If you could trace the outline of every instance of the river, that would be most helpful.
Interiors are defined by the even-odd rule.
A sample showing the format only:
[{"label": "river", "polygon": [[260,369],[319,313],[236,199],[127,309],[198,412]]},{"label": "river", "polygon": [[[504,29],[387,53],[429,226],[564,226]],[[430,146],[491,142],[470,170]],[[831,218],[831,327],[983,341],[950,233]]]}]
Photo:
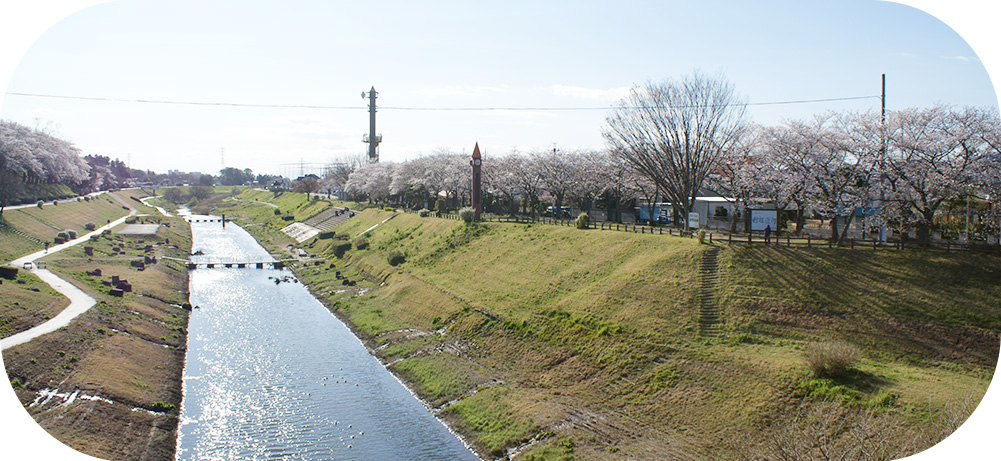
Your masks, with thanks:
[{"label": "river", "polygon": [[[274,277],[292,276],[291,272],[268,269],[216,268],[201,268],[190,271],[190,302],[200,308],[192,310],[188,328],[188,347],[183,378],[184,393],[178,437],[177,459],[476,459],[472,452],[416,399],[363,345],[352,333],[298,282],[275,283]],[[203,250],[202,261],[271,261],[270,255],[246,231],[234,224],[192,223],[193,251]]]}]

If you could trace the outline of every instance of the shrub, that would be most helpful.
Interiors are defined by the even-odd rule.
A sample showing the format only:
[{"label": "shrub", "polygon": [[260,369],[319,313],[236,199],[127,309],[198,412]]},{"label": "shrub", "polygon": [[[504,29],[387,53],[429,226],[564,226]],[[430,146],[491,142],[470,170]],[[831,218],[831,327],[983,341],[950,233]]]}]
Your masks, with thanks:
[{"label": "shrub", "polygon": [[842,341],[811,343],[806,350],[806,356],[807,364],[816,377],[840,378],[847,376],[855,367],[860,357],[860,351],[856,346]]},{"label": "shrub", "polygon": [[36,206],[39,208],[42,208],[44,204],[45,203],[41,200],[40,200],[36,202]]},{"label": "shrub", "polygon": [[10,383],[13,389],[22,389],[24,388],[23,384],[19,378],[16,377],[12,379],[11,378]]},{"label": "shrub", "polygon": [[587,229],[590,227],[590,223],[589,216],[586,212],[582,212],[577,216],[575,223],[577,229]]},{"label": "shrub", "polygon": [[71,229],[69,229],[65,231],[68,235],[70,240],[71,239],[76,239],[78,235],[76,231]]},{"label": "shrub", "polygon": [[354,243],[354,247],[359,250],[363,250],[367,248],[368,248],[369,245],[367,241],[364,236],[361,236],[356,239]]},{"label": "shrub", "polygon": [[466,224],[470,224],[473,220],[475,215],[475,210],[470,207],[465,207],[459,210],[459,216]]},{"label": "shrub", "polygon": [[705,230],[699,230],[697,236],[699,244],[704,244],[705,242],[705,238],[706,234]]},{"label": "shrub", "polygon": [[334,246],[334,255],[338,258],[342,258],[347,251],[351,249],[351,243],[345,242],[346,243],[341,243]]},{"label": "shrub", "polygon": [[317,238],[322,240],[323,239],[330,239],[334,237],[335,235],[335,231],[325,231],[317,234]]},{"label": "shrub", "polygon": [[438,198],[435,203],[435,210],[438,212],[445,212],[447,211],[447,207],[446,200],[443,198]]},{"label": "shrub", "polygon": [[292,221],[294,220],[294,216],[289,215],[285,215],[280,218],[284,221]]},{"label": "shrub", "polygon": [[384,208],[385,211],[392,212],[396,212],[396,208],[387,206],[387,207]]},{"label": "shrub", "polygon": [[68,233],[66,232],[58,232],[56,238],[59,239],[60,239],[64,241],[68,241],[70,238]]},{"label": "shrub", "polygon": [[273,215],[281,215],[281,213],[280,209],[274,209],[273,213],[275,214]]},{"label": "shrub", "polygon": [[160,401],[155,401],[151,406],[151,410],[157,412],[168,412],[174,410],[175,405],[167,403]]},{"label": "shrub", "polygon": [[88,222],[84,224],[84,226],[85,230],[89,231],[93,231],[96,230],[96,224],[92,222]]},{"label": "shrub", "polygon": [[0,266],[0,277],[9,280],[14,280],[17,276],[19,270],[17,267],[7,266]]},{"label": "shrub", "polygon": [[398,250],[394,250],[388,254],[387,260],[390,265],[394,267],[404,263],[407,260],[404,254]]},{"label": "shrub", "polygon": [[419,216],[422,217],[427,217],[430,215],[430,211],[426,209],[422,209],[418,211]]}]

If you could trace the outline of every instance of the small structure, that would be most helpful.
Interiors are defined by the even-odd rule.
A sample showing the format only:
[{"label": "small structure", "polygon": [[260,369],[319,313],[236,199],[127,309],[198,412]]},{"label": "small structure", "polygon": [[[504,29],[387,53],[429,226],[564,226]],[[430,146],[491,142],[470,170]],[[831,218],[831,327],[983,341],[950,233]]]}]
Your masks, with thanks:
[{"label": "small structure", "polygon": [[477,141],[474,147],[470,164],[472,168],[472,188],[471,197],[472,195],[471,205],[474,210],[474,219],[479,220],[482,210],[481,185],[481,166],[482,160]]}]

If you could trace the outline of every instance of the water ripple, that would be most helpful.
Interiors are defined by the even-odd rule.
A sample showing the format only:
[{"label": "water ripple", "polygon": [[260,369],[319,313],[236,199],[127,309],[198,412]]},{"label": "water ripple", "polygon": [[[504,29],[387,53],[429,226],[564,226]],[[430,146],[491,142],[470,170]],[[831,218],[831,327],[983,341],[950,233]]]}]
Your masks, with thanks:
[{"label": "water ripple", "polygon": [[[274,284],[268,277],[289,274],[267,269],[216,269],[195,269],[190,276],[191,303],[201,307],[192,313],[189,323],[189,340],[184,379],[184,396],[178,442],[178,459],[219,460],[244,459],[476,459],[472,454],[366,351],[361,342],[298,283]],[[204,251],[203,260],[264,260],[270,257],[244,230],[228,224],[225,230],[213,223],[193,223],[193,249]]]}]

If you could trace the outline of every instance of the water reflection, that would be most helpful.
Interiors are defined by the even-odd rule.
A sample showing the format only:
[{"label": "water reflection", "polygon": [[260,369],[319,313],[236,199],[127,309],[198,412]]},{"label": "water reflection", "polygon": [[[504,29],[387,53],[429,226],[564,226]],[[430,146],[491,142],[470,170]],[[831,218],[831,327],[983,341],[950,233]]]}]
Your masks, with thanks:
[{"label": "water reflection", "polygon": [[[190,320],[178,454],[178,459],[340,459],[476,459],[470,452],[369,354],[353,334],[298,283],[275,283],[267,277],[284,276],[289,273],[267,269],[193,269],[190,282],[191,302],[201,308],[193,311]],[[203,250],[200,261],[265,261],[271,258],[245,231],[229,223],[224,230],[219,223],[192,223],[193,250]]]}]

